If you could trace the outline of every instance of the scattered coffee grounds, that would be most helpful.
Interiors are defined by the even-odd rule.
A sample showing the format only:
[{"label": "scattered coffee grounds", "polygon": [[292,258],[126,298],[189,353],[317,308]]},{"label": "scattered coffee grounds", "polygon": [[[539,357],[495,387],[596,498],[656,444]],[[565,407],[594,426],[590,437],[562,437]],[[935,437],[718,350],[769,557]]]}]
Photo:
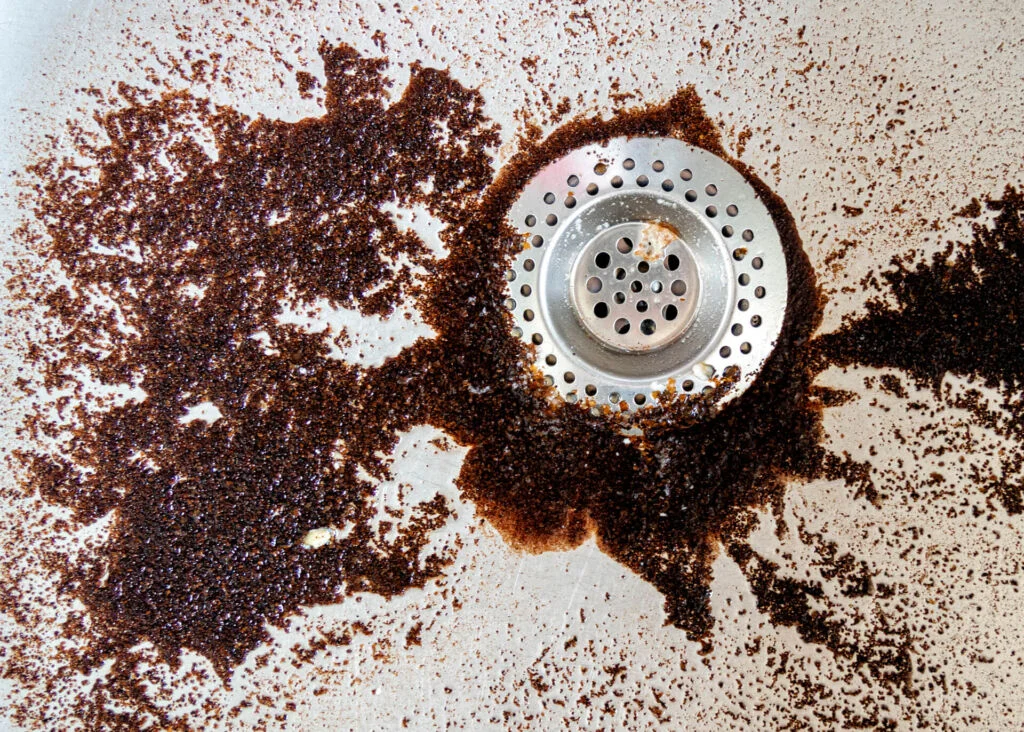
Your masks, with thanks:
[{"label": "scattered coffee grounds", "polygon": [[[866,319],[812,345],[823,305],[792,218],[781,200],[744,165],[732,159],[767,203],[784,244],[790,276],[789,309],[779,344],[755,385],[716,415],[707,401],[671,403],[648,412],[643,437],[625,437],[616,424],[574,405],[554,405],[534,383],[502,302],[505,270],[519,240],[504,216],[523,183],[545,164],[576,147],[622,135],[672,135],[729,159],[693,88],[684,88],[663,104],[570,122],[543,140],[534,131],[495,181],[490,158],[499,134],[482,112],[482,98],[439,71],[415,66],[401,99],[388,105],[387,61],[361,57],[350,48],[324,46],[326,114],[296,123],[249,118],[181,91],[156,98],[123,85],[118,109],[100,118],[109,141],[91,146],[83,135],[79,153],[85,160],[47,160],[35,166],[34,214],[46,235],[23,237],[51,270],[34,269],[14,279],[23,299],[45,307],[50,318],[28,354],[45,373],[45,388],[71,390],[59,404],[40,391],[39,411],[25,426],[41,447],[24,455],[27,490],[72,511],[79,526],[111,516],[109,536],[72,561],[54,563],[65,593],[85,605],[64,632],[93,641],[90,650],[67,660],[75,668],[94,668],[113,658],[113,670],[77,713],[92,724],[133,724],[144,711],[169,725],[148,703],[131,650],[146,640],[173,666],[183,648],[203,653],[225,678],[266,637],[265,624],[281,624],[304,605],[330,602],[351,591],[394,595],[443,574],[451,553],[422,555],[432,533],[451,513],[443,497],[415,506],[413,520],[390,542],[375,510],[372,477],[388,476],[385,459],[403,430],[429,423],[469,449],[457,486],[512,545],[531,551],[572,548],[592,536],[602,549],[663,593],[668,620],[707,648],[712,645],[711,564],[722,547],[741,568],[768,619],[869,668],[882,682],[902,689],[907,683],[909,647],[897,629],[878,628],[900,641],[862,649],[822,605],[815,582],[791,579],[746,543],[761,509],[780,511],[788,479],[838,477],[875,500],[867,468],[821,447],[821,413],[848,396],[811,384],[825,361],[886,363],[897,333],[923,328],[929,313],[913,297],[902,311],[874,306]],[[376,369],[363,369],[332,358],[324,337],[278,321],[282,301],[298,308],[322,302],[384,316],[412,297],[437,337],[419,341]],[[1017,247],[995,245],[982,228],[962,264],[898,273],[890,279],[915,297],[968,275],[995,256],[1019,258],[1018,199],[1007,193],[1000,220],[1015,221]],[[397,226],[385,206],[423,205],[441,221],[448,257],[436,260],[420,237]],[[832,548],[820,552],[827,577],[840,579],[850,593],[869,593],[875,585],[865,567]],[[961,337],[987,334],[994,358],[1002,336],[972,307],[937,312],[977,316]],[[1009,386],[1017,379],[987,360],[975,372]],[[945,368],[970,370],[963,349],[952,350]],[[895,363],[924,378],[937,376],[921,362]],[[117,399],[102,392],[126,385],[139,390]],[[999,280],[1000,291],[1020,299],[1010,280]],[[2,605],[15,613],[21,600],[12,592]],[[308,76],[299,78],[301,94],[314,88]],[[127,712],[107,712],[110,699]],[[420,643],[418,625],[406,645]]]}]

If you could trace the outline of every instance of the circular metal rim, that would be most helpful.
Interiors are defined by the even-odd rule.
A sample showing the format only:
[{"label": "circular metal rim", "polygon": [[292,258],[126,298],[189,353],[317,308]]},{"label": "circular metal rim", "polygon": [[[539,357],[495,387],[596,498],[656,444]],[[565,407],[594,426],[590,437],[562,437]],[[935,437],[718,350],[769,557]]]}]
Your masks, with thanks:
[{"label": "circular metal rim", "polygon": [[[514,333],[534,349],[535,363],[546,381],[566,402],[584,402],[596,410],[607,404],[623,412],[645,408],[669,397],[699,395],[716,387],[729,366],[739,367],[738,375],[721,398],[720,405],[738,396],[753,383],[773,349],[783,326],[788,296],[788,278],[783,247],[769,211],[745,177],[718,156],[673,138],[616,138],[606,143],[582,147],[543,168],[529,181],[508,213],[508,221],[523,237],[523,249],[514,258],[508,274],[507,306],[513,315]],[[731,306],[697,355],[658,372],[632,377],[597,367],[580,351],[594,352],[589,344],[566,342],[555,328],[551,309],[574,308],[565,296],[550,301],[544,278],[549,263],[572,253],[561,250],[584,213],[619,196],[636,194],[654,197],[680,207],[705,224],[730,266],[726,296]]]}]

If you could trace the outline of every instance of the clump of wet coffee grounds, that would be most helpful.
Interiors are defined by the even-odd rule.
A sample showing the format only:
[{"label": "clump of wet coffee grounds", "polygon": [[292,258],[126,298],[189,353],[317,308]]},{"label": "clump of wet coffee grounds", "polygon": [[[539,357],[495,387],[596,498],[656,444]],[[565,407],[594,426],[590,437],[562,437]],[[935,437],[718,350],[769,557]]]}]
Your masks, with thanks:
[{"label": "clump of wet coffee grounds", "polygon": [[[888,285],[894,304],[877,299],[867,302],[865,314],[852,319],[839,330],[815,340],[815,350],[825,362],[840,365],[862,364],[877,367],[894,367],[908,372],[920,386],[938,390],[948,373],[998,391],[1002,396],[1000,418],[988,413],[977,390],[961,399],[959,404],[974,411],[981,424],[988,424],[1005,436],[1019,441],[1024,434],[1024,404],[1020,397],[1024,381],[1024,194],[1010,185],[999,198],[986,199],[984,206],[975,198],[959,214],[976,219],[986,211],[994,217],[991,223],[974,222],[972,241],[948,245],[928,262],[893,261],[893,269],[880,274],[881,280]],[[983,481],[982,489],[990,490],[1011,514],[1024,510],[1024,485],[1010,479]]]}]

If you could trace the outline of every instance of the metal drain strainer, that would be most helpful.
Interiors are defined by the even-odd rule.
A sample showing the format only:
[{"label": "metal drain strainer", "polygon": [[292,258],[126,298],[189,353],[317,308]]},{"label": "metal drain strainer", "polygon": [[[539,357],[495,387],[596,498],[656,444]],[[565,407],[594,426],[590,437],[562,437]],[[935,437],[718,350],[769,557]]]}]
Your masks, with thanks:
[{"label": "metal drain strainer", "polygon": [[739,367],[740,377],[724,399],[734,398],[752,383],[780,334],[787,302],[787,274],[783,247],[768,211],[744,177],[721,158],[677,140],[664,138],[616,138],[607,144],[583,147],[544,168],[529,182],[509,212],[510,223],[524,234],[526,244],[507,274],[509,289],[506,303],[514,317],[516,334],[535,347],[537,367],[566,400],[633,409],[650,403],[660,393],[697,394],[711,387],[730,365]]}]

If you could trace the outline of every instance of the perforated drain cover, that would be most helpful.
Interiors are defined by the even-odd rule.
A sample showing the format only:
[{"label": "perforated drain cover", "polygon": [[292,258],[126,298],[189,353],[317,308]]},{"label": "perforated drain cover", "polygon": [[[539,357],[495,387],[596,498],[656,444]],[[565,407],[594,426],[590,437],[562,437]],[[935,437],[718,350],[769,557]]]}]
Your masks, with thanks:
[{"label": "perforated drain cover", "polygon": [[752,383],[770,353],[781,330],[787,302],[787,274],[783,248],[769,212],[744,177],[719,157],[677,140],[665,138],[616,138],[607,144],[583,147],[544,168],[529,182],[509,213],[509,220],[524,236],[524,247],[511,264],[506,304],[513,314],[516,334],[534,347],[537,367],[565,400],[632,409],[652,404],[661,393],[698,394],[713,387],[731,365],[739,368],[739,376],[722,401],[734,398]]}]

